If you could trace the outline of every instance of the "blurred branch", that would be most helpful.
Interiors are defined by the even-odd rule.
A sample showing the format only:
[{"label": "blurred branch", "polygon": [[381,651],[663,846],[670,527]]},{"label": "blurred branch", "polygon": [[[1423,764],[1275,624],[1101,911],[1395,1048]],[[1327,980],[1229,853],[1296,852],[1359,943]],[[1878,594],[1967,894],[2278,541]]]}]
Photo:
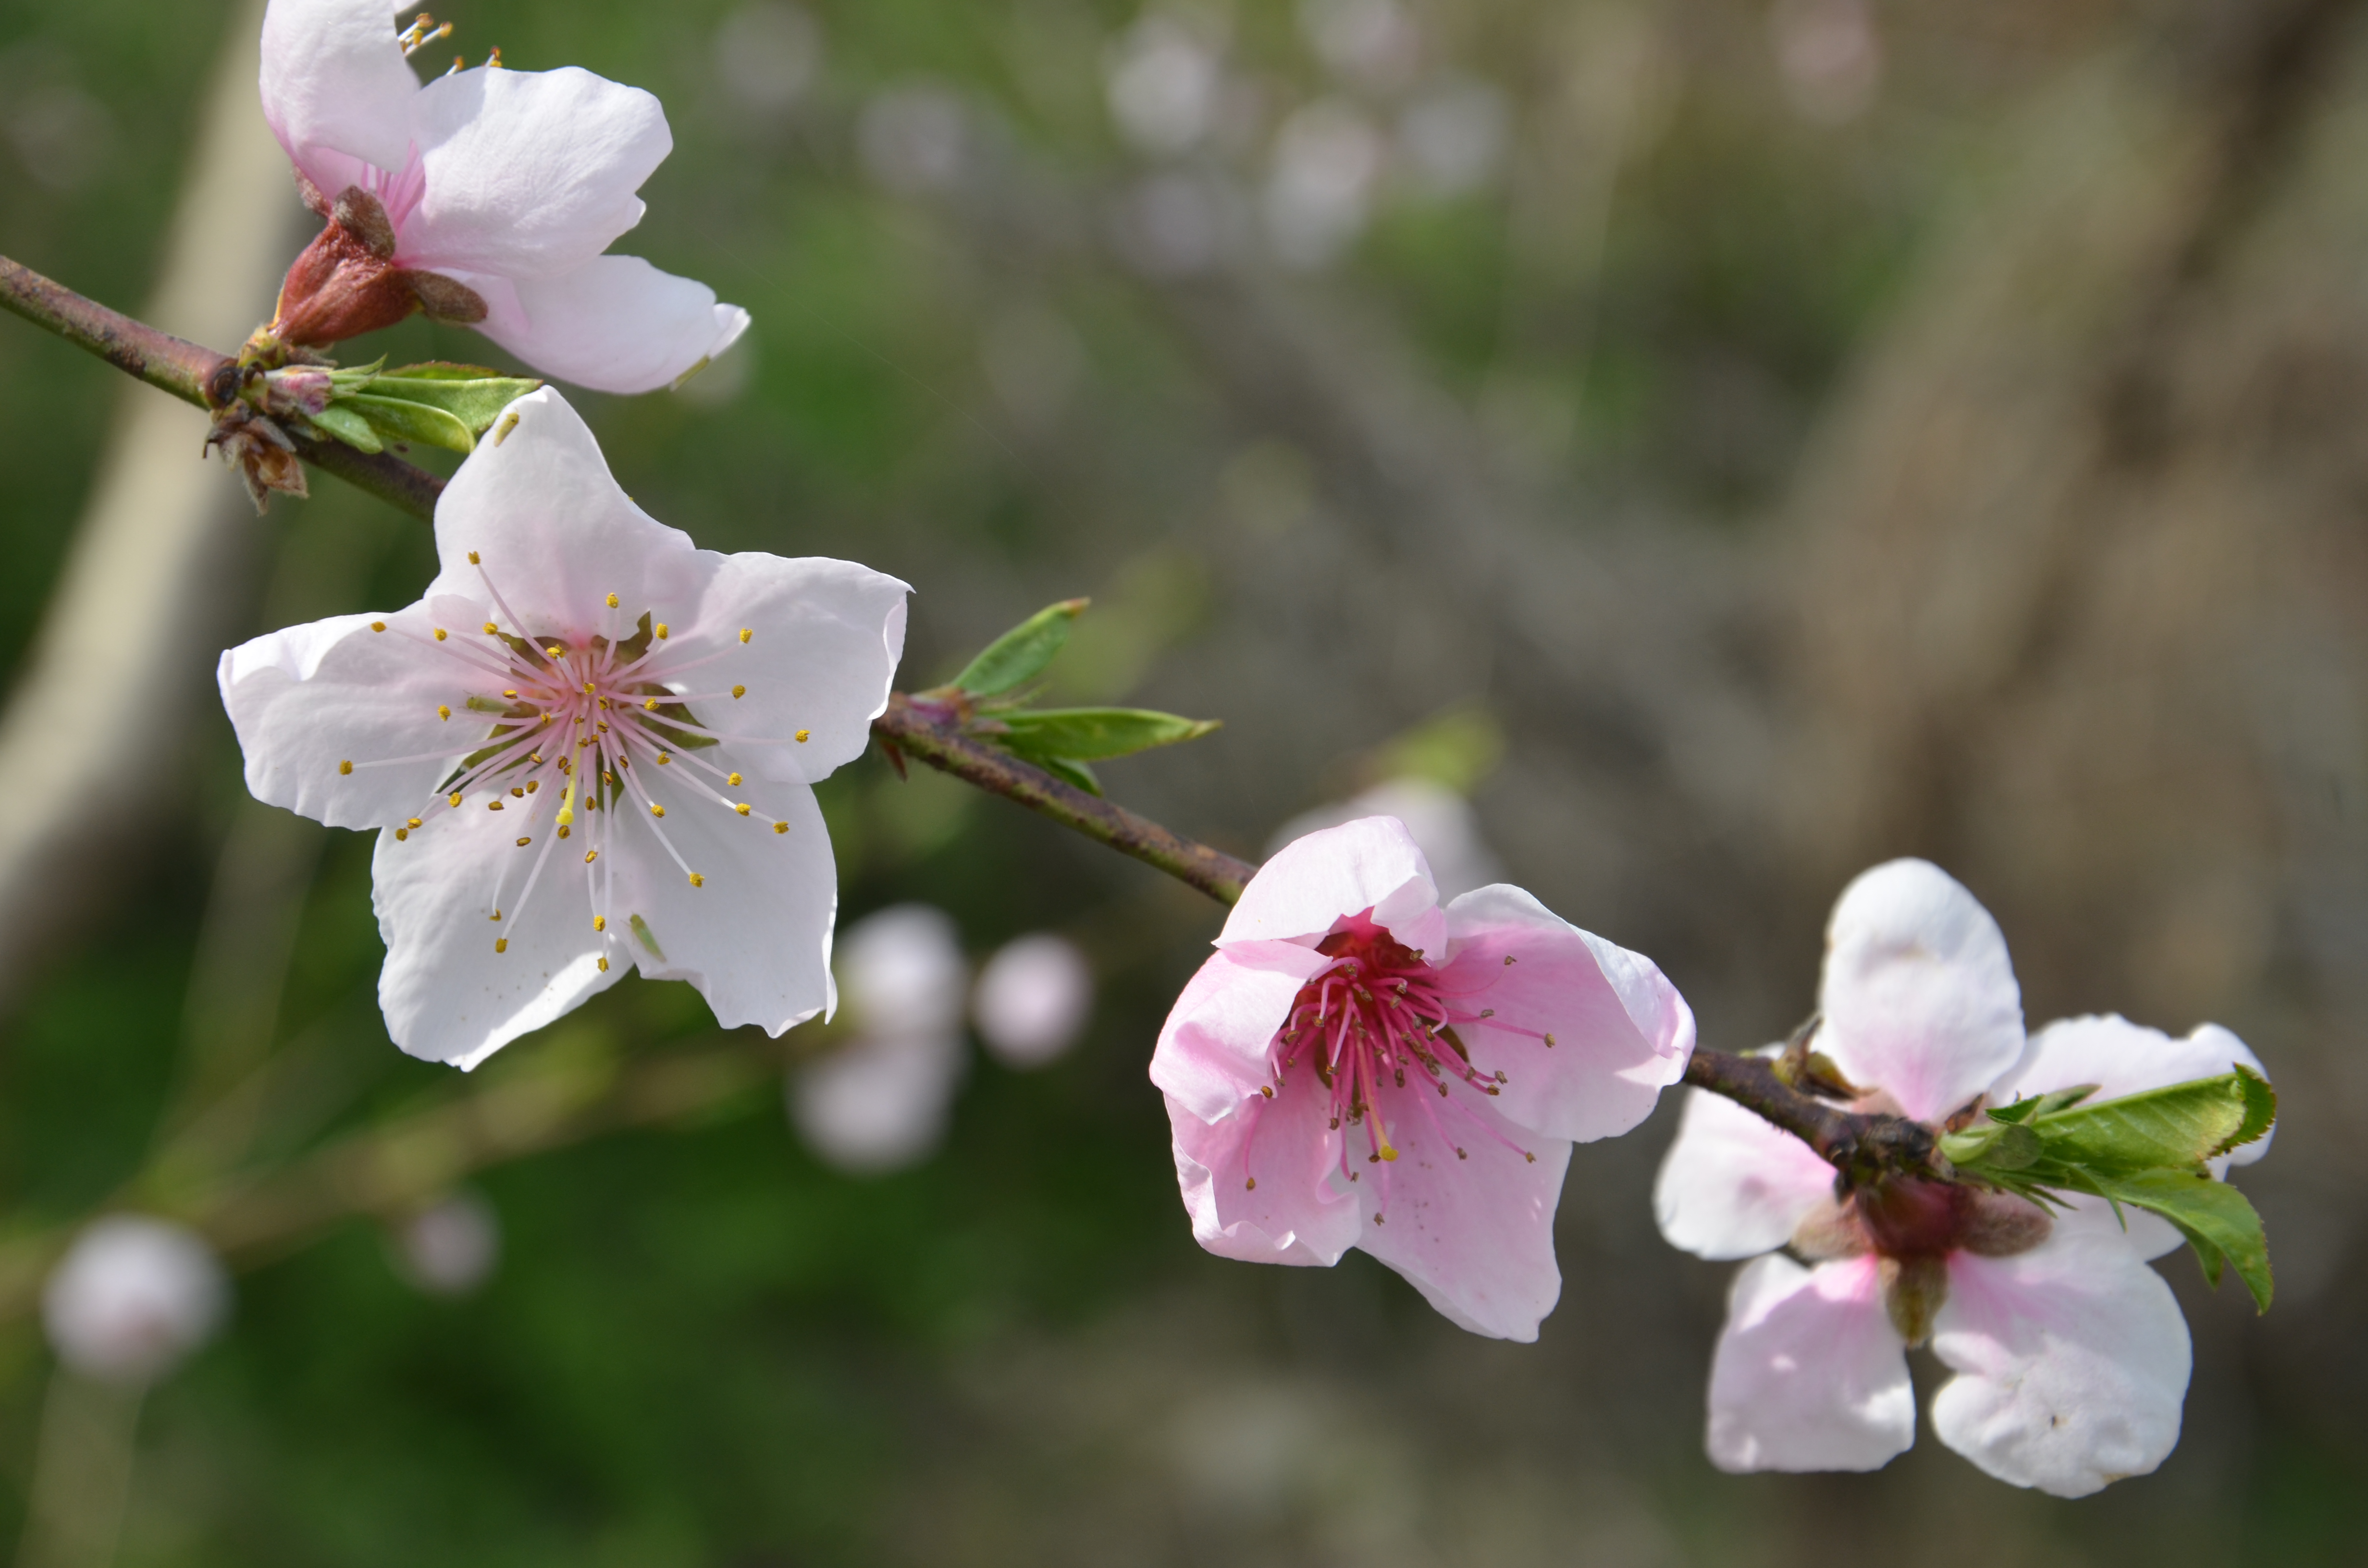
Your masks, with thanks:
[{"label": "blurred branch", "polygon": [[[211,409],[218,405],[209,390],[217,372],[235,364],[231,358],[165,333],[90,300],[5,256],[0,256],[0,305],[100,358],[120,369],[189,403]],[[438,477],[389,453],[367,454],[343,444],[290,432],[305,461],[422,520],[431,521],[443,482]]]}]

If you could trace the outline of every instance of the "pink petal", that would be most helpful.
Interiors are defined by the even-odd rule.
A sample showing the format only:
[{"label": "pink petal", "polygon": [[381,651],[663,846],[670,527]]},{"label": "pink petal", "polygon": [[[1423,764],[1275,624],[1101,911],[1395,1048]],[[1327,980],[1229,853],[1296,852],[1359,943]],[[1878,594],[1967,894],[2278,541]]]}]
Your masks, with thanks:
[{"label": "pink petal", "polygon": [[2046,1244],[2016,1257],[1990,1259],[1960,1253],[1950,1257],[1950,1292],[1935,1319],[1933,1347],[1941,1361],[1960,1372],[1932,1400],[1932,1420],[1940,1440],[1995,1477],[2063,1496],[2085,1496],[2124,1476],[2151,1472],[2177,1443],[2191,1365],[2189,1333],[2169,1286],[2127,1246],[2060,1233]]},{"label": "pink petal", "polygon": [[[394,825],[422,810],[457,759],[484,742],[485,725],[439,719],[438,705],[459,708],[469,691],[494,684],[430,641],[435,620],[428,606],[416,605],[396,613],[342,616],[268,634],[222,653],[217,669],[221,693],[245,755],[246,783],[256,798],[335,826],[359,829]],[[424,759],[385,767],[368,765],[411,756]],[[341,773],[346,762],[364,765]]]},{"label": "pink petal", "polygon": [[1418,1084],[1403,1090],[1384,1088],[1380,1099],[1396,1160],[1373,1162],[1364,1128],[1344,1129],[1355,1193],[1367,1222],[1356,1244],[1407,1278],[1440,1313],[1471,1333],[1521,1342],[1535,1341],[1540,1323],[1557,1302],[1561,1282],[1553,1246],[1553,1221],[1569,1161],[1570,1142],[1513,1126],[1485,1098],[1463,1093],[1439,1100]]},{"label": "pink petal", "polygon": [[[723,658],[667,683],[690,692],[745,687],[745,696],[697,705],[695,711],[716,732],[783,743],[770,745],[734,744],[738,766],[769,778],[816,782],[863,753],[871,739],[870,722],[883,710],[903,645],[909,587],[901,581],[858,564],[823,558],[785,559],[760,552],[721,557],[688,628],[674,631],[667,660],[652,664],[655,672],[720,652]],[[737,640],[742,627],[756,632],[745,645]]]},{"label": "pink petal", "polygon": [[498,273],[518,278],[556,276],[589,261],[640,221],[644,207],[634,193],[670,153],[671,141],[663,110],[654,96],[572,66],[546,72],[481,68],[441,76],[416,93],[409,139],[418,146],[426,180],[421,203],[401,228],[397,258],[404,266]]},{"label": "pink petal", "polygon": [[1218,1122],[1205,1121],[1171,1096],[1167,1099],[1179,1185],[1199,1244],[1214,1255],[1247,1261],[1330,1267],[1358,1239],[1363,1220],[1352,1197],[1334,1191],[1330,1178],[1338,1165],[1340,1134],[1327,1130],[1329,1098],[1312,1074],[1299,1074],[1270,1102],[1261,1097]]},{"label": "pink petal", "polygon": [[1275,1081],[1271,1045],[1301,985],[1332,961],[1311,948],[1285,941],[1240,941],[1212,955],[1184,987],[1163,1027],[1150,1066],[1150,1077],[1171,1102],[1202,1121],[1212,1122],[1230,1116]]},{"label": "pink petal", "polygon": [[1873,1471],[1913,1446],[1914,1405],[1902,1340],[1888,1320],[1873,1257],[1826,1263],[1809,1271],[1783,1256],[1770,1255],[1744,1267],[1733,1283],[1727,1321],[1715,1352],[1709,1393],[1708,1452],[1714,1464],[1729,1471]]},{"label": "pink petal", "polygon": [[[577,857],[557,846],[531,897],[521,909],[516,903],[538,849],[515,847],[518,814],[486,811],[487,790],[455,811],[431,812],[405,842],[381,832],[372,859],[373,902],[387,952],[380,981],[380,1001],[393,1041],[410,1055],[471,1069],[511,1040],[546,1025],[619,980],[632,965],[635,949],[615,921],[606,937],[594,933],[579,881],[565,877]],[[494,907],[504,909],[502,922],[488,919]],[[604,973],[597,961],[605,954],[611,966]],[[507,951],[495,952],[496,938],[507,940]]]},{"label": "pink petal", "polygon": [[[643,610],[686,632],[722,557],[697,550],[687,534],[659,523],[633,505],[616,483],[588,427],[557,392],[547,387],[512,403],[450,480],[436,510],[436,532],[442,570],[428,592],[489,597],[488,580],[531,635],[622,635]],[[620,608],[606,609],[606,595],[618,594]],[[514,631],[507,614],[499,615],[504,631]]]},{"label": "pink petal", "polygon": [[1312,940],[1326,936],[1341,918],[1367,911],[1403,945],[1438,958],[1445,949],[1445,924],[1426,862],[1406,828],[1392,817],[1371,817],[1308,835],[1283,848],[1262,866],[1235,905],[1217,940],[1221,948],[1249,939]]},{"label": "pink petal", "polygon": [[391,172],[404,168],[410,145],[412,104],[422,89],[399,47],[393,10],[379,0],[271,0],[262,26],[259,86],[265,118],[298,168],[330,199],[363,178],[362,163]]},{"label": "pink petal", "polygon": [[1561,1139],[1587,1142],[1627,1131],[1649,1115],[1662,1088],[1679,1078],[1694,1045],[1694,1020],[1685,1002],[1651,961],[1570,926],[1520,889],[1497,884],[1464,894],[1446,908],[1449,955],[1441,985],[1458,1019],[1486,1010],[1494,1017],[1455,1025],[1476,1069],[1506,1077],[1494,1108],[1512,1122]]},{"label": "pink petal", "polygon": [[1936,1122],[1970,1102],[2021,1056],[2024,1043],[2019,991],[1998,926],[1968,892],[1936,867],[1920,860],[1901,859],[1865,871],[1846,889],[1830,919],[1820,999],[1823,1025],[1815,1042],[1855,1084],[1887,1091],[1912,1119]]},{"label": "pink petal", "polygon": [[517,277],[504,288],[479,287],[485,275],[456,270],[454,275],[486,297],[489,313],[478,329],[542,373],[595,390],[628,394],[670,385],[706,360],[722,356],[746,329],[750,318],[741,307],[719,303],[712,289],[693,280],[663,272],[640,257],[598,255],[562,273]]},{"label": "pink petal", "polygon": [[[620,803],[604,861],[615,854],[621,872],[612,923],[638,914],[655,952],[635,934],[635,961],[649,978],[685,980],[698,989],[723,1028],[754,1024],[774,1036],[823,1012],[834,1000],[828,963],[837,891],[831,845],[811,790],[803,783],[747,781],[724,792],[753,803],[757,812],[791,824],[787,835],[687,789],[678,778],[690,765],[679,759],[668,767],[635,767],[642,787],[668,809],[661,823],[647,818],[629,797]],[[580,866],[571,864],[567,893],[572,911],[589,926]],[[658,829],[702,881],[697,886],[655,839]],[[732,767],[728,747],[717,747],[718,766]]]},{"label": "pink petal", "polygon": [[1801,1141],[1723,1096],[1694,1089],[1686,1095],[1679,1131],[1661,1165],[1654,1195],[1656,1215],[1666,1240],[1677,1247],[1715,1261],[1748,1257],[1786,1245],[1803,1219],[1832,1196],[1837,1172]]}]

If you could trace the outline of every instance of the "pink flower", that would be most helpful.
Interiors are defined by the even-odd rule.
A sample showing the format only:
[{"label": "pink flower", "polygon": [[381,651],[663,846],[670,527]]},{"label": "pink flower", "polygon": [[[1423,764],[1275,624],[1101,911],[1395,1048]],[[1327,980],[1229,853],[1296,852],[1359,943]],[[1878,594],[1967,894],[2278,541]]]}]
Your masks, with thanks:
[{"label": "pink flower", "polygon": [[335,826],[378,830],[373,897],[388,951],[379,994],[392,1036],[410,1054],[471,1067],[511,1039],[552,1021],[638,965],[648,977],[690,980],[725,1027],[754,1022],[775,1035],[833,1005],[828,962],[837,892],[831,846],[810,786],[864,751],[902,649],[906,585],[848,562],[710,552],[643,514],[617,486],[581,418],[548,388],[514,403],[454,475],[436,511],[440,572],[420,602],[395,612],[343,616],[268,634],[222,654],[218,676],[255,796]]},{"label": "pink flower", "polygon": [[[2176,1445],[2190,1364],[2189,1335],[2173,1295],[2147,1261],[2179,1245],[2176,1231],[2154,1214],[2125,1210],[2126,1229],[2101,1199],[2075,1196],[2053,1217],[2018,1198],[1962,1187],[1901,1182],[1836,1203],[1835,1171],[1802,1142],[1724,1097],[1694,1091],[1659,1176],[1655,1207],[1666,1238],[1710,1259],[1755,1258],[1736,1278],[1710,1381],[1708,1452],[1723,1470],[1875,1470],[1913,1444],[1914,1409],[1905,1350],[1924,1340],[1956,1375],[1934,1398],[1931,1415],[1940,1440],[1998,1479],[2073,1497],[2156,1468]],[[1936,1127],[1970,1109],[2089,1083],[2108,1098],[2260,1064],[2235,1035],[2211,1024],[2179,1040],[2112,1016],[2066,1019],[2025,1039],[2017,983],[1997,924],[1964,887],[1926,861],[1899,859],[1864,873],[1846,890],[1831,915],[1814,1046],[1868,1096],[1860,1108],[1897,1112]],[[2267,1150],[2266,1138],[2215,1164],[2251,1162]],[[1810,1267],[1774,1250],[1789,1245]]]},{"label": "pink flower", "polygon": [[271,333],[289,345],[324,345],[395,323],[415,310],[471,325],[545,373],[596,390],[631,393],[662,386],[724,351],[748,324],[747,313],[697,282],[662,273],[640,258],[601,254],[644,212],[634,192],[671,151],[671,135],[656,98],[580,70],[457,69],[421,86],[406,59],[405,38],[420,47],[422,28],[399,36],[385,0],[271,0],[263,26],[260,89],[266,118],[293,163],[309,203],[331,222],[290,269]]},{"label": "pink flower", "polygon": [[1530,1341],[1560,1293],[1550,1230],[1572,1143],[1625,1132],[1650,1112],[1661,1089],[1680,1077],[1695,1040],[1689,1007],[1650,961],[1567,925],[1520,889],[1499,884],[1470,892],[1441,909],[1427,863],[1402,823],[1373,816],[1304,836],[1279,852],[1256,875],[1162,1029],[1150,1073],[1168,1104],[1180,1184],[1196,1237],[1210,1252],[1244,1260],[1328,1266],[1357,1245],[1406,1276],[1444,1316],[1477,1334]]}]

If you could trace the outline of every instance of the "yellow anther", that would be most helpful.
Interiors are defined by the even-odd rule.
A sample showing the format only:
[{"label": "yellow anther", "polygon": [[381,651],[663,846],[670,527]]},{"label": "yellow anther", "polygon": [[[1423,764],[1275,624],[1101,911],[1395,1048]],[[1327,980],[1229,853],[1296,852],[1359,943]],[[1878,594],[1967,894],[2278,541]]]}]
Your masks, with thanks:
[{"label": "yellow anther", "polygon": [[609,960],[604,957],[599,957],[598,960],[598,967],[600,971],[604,972],[608,971],[609,967]]},{"label": "yellow anther", "polygon": [[735,700],[739,699],[744,697],[746,687],[743,685],[735,685],[733,688],[732,695]]},{"label": "yellow anther", "polygon": [[530,843],[530,836],[521,836],[515,841],[518,847],[527,847]]},{"label": "yellow anther", "polygon": [[513,787],[510,792],[513,798],[523,799],[526,792],[523,788]]},{"label": "yellow anther", "polygon": [[413,817],[407,820],[407,828],[416,829],[422,825],[422,818]]},{"label": "yellow anther", "polygon": [[748,643],[753,636],[753,629],[742,628],[739,633],[739,641],[744,644]]},{"label": "yellow anther", "polygon": [[[539,767],[543,763],[544,759],[539,752],[529,753],[529,762]],[[532,794],[538,787],[540,780],[530,780],[527,786],[528,791]]]},{"label": "yellow anther", "polygon": [[657,764],[664,767],[671,762],[670,754],[660,752],[656,757]]},{"label": "yellow anther", "polygon": [[483,631],[488,635],[496,635],[498,631],[497,623],[490,620],[484,623]]},{"label": "yellow anther", "polygon": [[449,635],[446,630],[441,628],[437,628],[434,631],[434,637],[436,641],[440,642],[447,640]]},{"label": "yellow anther", "polygon": [[491,70],[503,69],[500,54],[500,50],[498,46],[494,46],[490,51],[485,68]]},{"label": "yellow anther", "polygon": [[498,923],[503,917],[503,914],[499,909],[495,909],[489,917],[490,922]]},{"label": "yellow anther", "polygon": [[472,550],[467,556],[468,562],[472,565],[480,564],[480,554]]},{"label": "yellow anther", "polygon": [[587,681],[582,687],[583,692],[587,695],[591,695],[597,692],[597,684]]},{"label": "yellow anther", "polygon": [[394,832],[394,835],[399,842],[406,840],[410,830],[406,827],[398,827]]},{"label": "yellow anther", "polygon": [[591,863],[597,858],[598,849],[587,849],[585,858],[586,865]]},{"label": "yellow anther", "polygon": [[347,776],[351,774],[353,770],[353,763],[349,760],[341,760],[338,768],[340,776]]},{"label": "yellow anther", "polygon": [[449,705],[439,704],[438,710],[439,720],[449,722],[451,710]]},{"label": "yellow anther", "polygon": [[773,825],[773,832],[778,835],[787,834],[789,824],[786,821],[776,821]]},{"label": "yellow anther", "polygon": [[515,688],[505,688],[502,694],[505,698],[515,699],[518,695],[518,691]]},{"label": "yellow anther", "polygon": [[604,721],[596,721],[597,730],[604,735],[609,732],[609,725]]},{"label": "yellow anther", "polygon": [[736,771],[729,774],[727,778],[728,786],[738,787],[743,781],[743,776]]},{"label": "yellow anther", "polygon": [[604,710],[609,710],[611,706],[609,699],[606,698],[598,698],[598,706]]},{"label": "yellow anther", "polygon": [[559,647],[554,645],[546,647],[545,651],[548,656],[555,661],[563,657],[563,650]]},{"label": "yellow anther", "polygon": [[803,744],[810,740],[811,731],[806,729],[801,729],[795,732],[794,738],[797,742]]},{"label": "yellow anther", "polygon": [[[525,787],[527,794],[533,794],[539,790],[540,779],[530,779]],[[540,758],[534,759],[539,762]]]},{"label": "yellow anther", "polygon": [[495,949],[497,954],[506,953],[507,943],[506,937],[496,938]]},{"label": "yellow anther", "polygon": [[742,802],[736,804],[734,808],[736,813],[745,817],[750,814],[751,805],[747,802]]},{"label": "yellow anther", "polygon": [[619,608],[620,602],[618,595],[614,593],[610,593],[606,596],[607,607],[613,609]]},{"label": "yellow anther", "polygon": [[651,808],[654,816],[663,818],[666,814],[664,805],[653,801]]},{"label": "yellow anther", "polygon": [[596,915],[593,924],[596,932],[604,932],[606,927],[606,918],[604,915]]},{"label": "yellow anther", "polygon": [[689,878],[691,886],[695,888],[703,886],[703,875],[695,871],[689,873]]},{"label": "yellow anther", "polygon": [[505,806],[504,802],[498,799],[488,801],[488,811],[498,812],[504,810]]},{"label": "yellow anther", "polygon": [[386,629],[386,623],[382,621],[372,621],[370,626],[373,632],[383,632]]},{"label": "yellow anther", "polygon": [[571,826],[564,824],[560,824],[557,829],[557,835],[560,839],[564,840],[571,836]]},{"label": "yellow anther", "polygon": [[451,807],[456,809],[462,803],[462,792],[457,790],[450,793],[448,799],[448,804]]},{"label": "yellow anther", "polygon": [[1395,1162],[1398,1157],[1398,1153],[1394,1147],[1384,1144],[1381,1151],[1381,1158],[1386,1162]]},{"label": "yellow anther", "polygon": [[657,710],[660,705],[659,699],[653,697],[644,700],[643,706],[646,710],[654,711]]},{"label": "yellow anther", "polygon": [[655,628],[656,637],[660,640],[666,640],[669,635],[669,629],[666,623],[657,623]]},{"label": "yellow anther", "polygon": [[613,773],[604,768],[602,774],[603,782],[613,787],[616,781]]}]

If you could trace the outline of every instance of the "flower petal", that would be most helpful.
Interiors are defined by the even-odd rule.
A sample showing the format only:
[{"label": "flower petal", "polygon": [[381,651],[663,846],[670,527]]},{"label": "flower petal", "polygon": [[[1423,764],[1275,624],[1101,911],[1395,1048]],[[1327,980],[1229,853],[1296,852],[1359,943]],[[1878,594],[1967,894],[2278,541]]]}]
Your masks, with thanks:
[{"label": "flower petal", "polygon": [[397,259],[404,267],[494,272],[519,278],[551,276],[580,267],[636,224],[645,209],[634,193],[672,150],[663,108],[654,96],[572,66],[540,73],[481,67],[442,76],[420,89],[413,101],[410,138],[419,149],[426,182],[420,204],[401,230]]},{"label": "flower petal", "polygon": [[1557,1302],[1561,1282],[1553,1246],[1553,1222],[1571,1153],[1568,1141],[1520,1129],[1497,1114],[1492,1103],[1465,1093],[1437,1100],[1419,1084],[1405,1090],[1385,1087],[1380,1096],[1396,1160],[1373,1161],[1362,1128],[1344,1130],[1356,1192],[1367,1222],[1357,1245],[1406,1277],[1443,1316],[1471,1333],[1527,1343],[1536,1340],[1540,1322]]},{"label": "flower petal", "polygon": [[1199,1244],[1214,1255],[1247,1261],[1329,1267],[1358,1239],[1364,1221],[1352,1197],[1334,1191],[1329,1179],[1338,1161],[1338,1133],[1326,1129],[1330,1101],[1312,1074],[1296,1074],[1270,1102],[1262,1098],[1217,1122],[1205,1121],[1172,1096],[1167,1097],[1179,1185]]},{"label": "flower petal", "polygon": [[1713,1261],[1748,1257],[1786,1245],[1803,1219],[1833,1196],[1836,1171],[1800,1140],[1723,1096],[1694,1089],[1687,1094],[1677,1136],[1662,1163],[1654,1193],[1655,1212],[1663,1234],[1671,1244]]},{"label": "flower petal", "polygon": [[[777,834],[757,816],[743,817],[668,777],[691,766],[679,760],[665,769],[637,762],[633,771],[652,798],[669,809],[660,824],[628,795],[614,814],[607,851],[628,869],[619,893],[631,901],[615,913],[638,916],[636,960],[649,978],[687,980],[699,990],[723,1028],[757,1024],[773,1037],[835,1005],[829,959],[837,903],[836,874],[830,842],[810,787],[799,782],[746,782],[729,793],[754,802],[756,811],[790,824],[787,834]],[[657,838],[660,831],[689,866],[678,866]]]},{"label": "flower petal", "polygon": [[[336,827],[366,828],[393,825],[423,810],[459,757],[484,742],[485,723],[439,718],[438,705],[459,708],[472,686],[486,686],[457,653],[444,653],[430,639],[432,612],[416,604],[403,611],[338,617],[265,634],[221,655],[218,686],[245,755],[246,783],[256,798]],[[381,767],[381,760],[422,755],[425,760]]]},{"label": "flower petal", "polygon": [[[782,741],[780,746],[731,743],[749,770],[768,778],[815,782],[862,754],[870,741],[870,722],[883,710],[904,642],[907,585],[855,563],[822,558],[785,559],[757,552],[722,557],[687,631],[671,638],[667,658],[651,664],[651,677],[686,690],[746,687],[745,698],[716,699],[694,706],[700,720],[718,733]],[[717,653],[724,656],[673,681],[666,669]],[[744,627],[755,633],[745,644],[738,640]]]},{"label": "flower petal", "polygon": [[599,255],[561,273],[517,277],[505,290],[482,288],[478,280],[489,275],[453,268],[452,275],[485,298],[489,312],[477,330],[544,373],[594,390],[632,394],[666,386],[730,349],[750,323],[745,308],[723,303],[705,284],[662,271],[640,256]]},{"label": "flower petal", "polygon": [[1328,934],[1341,918],[1372,910],[1372,918],[1406,947],[1435,955],[1445,951],[1445,926],[1427,865],[1408,831],[1396,819],[1376,816],[1311,834],[1284,847],[1259,869],[1235,905],[1217,940],[1221,948],[1244,940],[1278,939],[1311,942]]},{"label": "flower petal", "polygon": [[[435,528],[442,571],[428,591],[484,598],[488,582],[527,625],[509,629],[533,635],[622,634],[645,609],[658,620],[689,626],[703,590],[723,557],[696,549],[687,534],[655,521],[631,502],[613,479],[593,436],[573,407],[547,387],[513,403],[452,477],[437,506]],[[621,608],[608,610],[605,597],[618,594]],[[469,562],[472,551],[482,557],[482,570]]]},{"label": "flower petal", "polygon": [[1873,1257],[1828,1262],[1810,1271],[1779,1254],[1746,1265],[1732,1287],[1728,1318],[1718,1343],[1710,1382],[1707,1449],[1713,1464],[1727,1471],[1873,1471],[1913,1446],[1914,1407],[1903,1342],[1888,1318]]},{"label": "flower petal", "polygon": [[[614,926],[605,937],[594,932],[572,852],[546,841],[538,797],[526,814],[487,812],[490,790],[451,811],[436,812],[404,841],[381,832],[372,859],[373,902],[387,952],[380,981],[380,998],[391,1036],[410,1055],[470,1069],[511,1040],[544,1026],[621,978],[634,957]],[[530,898],[518,905],[538,855],[549,855]],[[522,832],[537,840],[526,849],[514,846]]]},{"label": "flower petal", "polygon": [[1942,1442],[1998,1479],[2063,1496],[2086,1496],[2114,1480],[2156,1470],[2177,1443],[2191,1365],[2190,1335],[2166,1281],[2127,1247],[2061,1231],[2048,1244],[2009,1259],[1952,1255],[1949,1296],[1936,1315],[1932,1348],[1942,1362],[1960,1372],[1932,1400],[1933,1428]]},{"label": "flower petal", "polygon": [[1332,961],[1313,949],[1284,941],[1239,942],[1212,955],[1184,987],[1162,1028],[1150,1065],[1150,1078],[1170,1101],[1201,1121],[1213,1122],[1235,1112],[1276,1078],[1270,1046],[1303,983]]},{"label": "flower petal", "polygon": [[412,103],[422,90],[397,41],[393,9],[380,0],[270,0],[262,26],[259,86],[265,118],[300,171],[331,200],[362,176],[357,160],[391,172],[404,168],[411,141]]},{"label": "flower petal", "polygon": [[[1681,1076],[1694,1044],[1694,1022],[1688,1006],[1651,961],[1568,925],[1521,889],[1501,884],[1469,892],[1446,907],[1449,955],[1441,983],[1458,1020],[1456,1027],[1476,1069],[1506,1075],[1494,1108],[1511,1122],[1557,1138],[1587,1142],[1628,1131],[1651,1113],[1660,1090]],[[1493,1017],[1461,1022],[1485,1010]]]},{"label": "flower petal", "polygon": [[2002,936],[1991,916],[1965,889],[1929,862],[1902,858],[1864,872],[1845,890],[1829,920],[1820,999],[1823,1024],[1815,1044],[1861,1086],[1886,1090],[1914,1119],[1937,1122],[1973,1099],[2020,1057],[2024,1044],[2020,995]]}]

